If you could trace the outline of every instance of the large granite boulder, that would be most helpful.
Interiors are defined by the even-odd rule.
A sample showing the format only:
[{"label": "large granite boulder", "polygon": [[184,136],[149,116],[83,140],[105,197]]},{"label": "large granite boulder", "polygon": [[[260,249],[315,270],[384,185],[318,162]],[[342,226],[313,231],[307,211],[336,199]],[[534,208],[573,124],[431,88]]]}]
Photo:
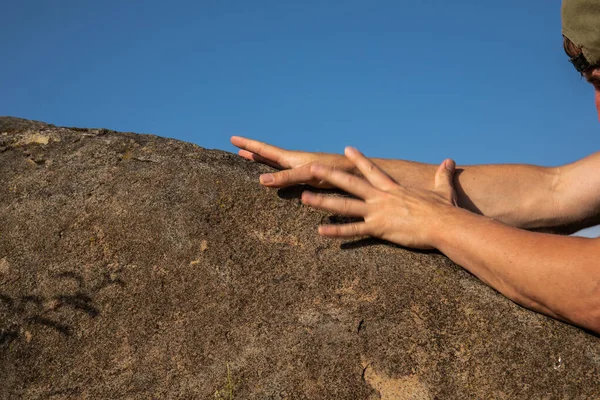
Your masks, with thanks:
[{"label": "large granite boulder", "polygon": [[439,254],[410,251],[373,240],[348,242],[318,237],[316,226],[331,216],[301,205],[299,188],[278,191],[259,186],[257,176],[270,169],[222,151],[207,150],[192,144],[153,136],[94,129],[70,129],[12,118],[0,118],[0,399],[111,399],[190,398],[227,399],[406,399],[528,398],[567,399],[600,397],[600,340],[597,336],[517,306]]}]

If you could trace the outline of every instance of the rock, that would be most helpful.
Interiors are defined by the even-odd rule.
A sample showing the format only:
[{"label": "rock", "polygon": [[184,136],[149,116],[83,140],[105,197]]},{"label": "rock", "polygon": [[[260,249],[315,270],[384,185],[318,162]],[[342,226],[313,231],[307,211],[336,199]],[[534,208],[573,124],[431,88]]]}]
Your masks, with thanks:
[{"label": "rock", "polygon": [[324,239],[317,234],[316,225],[333,217],[300,204],[300,188],[275,191],[259,186],[257,176],[270,169],[228,153],[160,137],[102,130],[70,129],[12,118],[0,118],[0,378],[0,398],[57,399],[83,398],[342,399],[592,398],[600,394],[600,339],[592,334],[517,306],[436,252],[415,252],[370,239],[350,242]]}]

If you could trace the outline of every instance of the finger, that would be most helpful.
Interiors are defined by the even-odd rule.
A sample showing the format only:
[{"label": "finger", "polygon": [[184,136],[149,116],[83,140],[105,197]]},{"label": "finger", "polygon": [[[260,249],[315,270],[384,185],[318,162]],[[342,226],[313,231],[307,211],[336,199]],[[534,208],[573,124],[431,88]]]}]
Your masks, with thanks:
[{"label": "finger", "polygon": [[260,180],[262,184],[270,187],[279,188],[308,183],[314,180],[314,178],[310,170],[311,164],[307,164],[300,167],[289,169],[274,173],[261,175]]},{"label": "finger", "polygon": [[280,164],[281,164],[280,159],[288,151],[278,147],[267,144],[262,142],[241,137],[237,136],[231,136],[231,143],[237,147],[244,150],[254,153],[264,158]]},{"label": "finger", "polygon": [[456,198],[454,187],[454,182],[455,164],[454,160],[450,159],[445,159],[440,165],[437,170],[435,175],[434,188],[435,191],[451,201],[455,202]]},{"label": "finger", "polygon": [[365,178],[374,186],[379,189],[387,190],[397,185],[391,178],[358,150],[352,147],[346,147],[345,152],[346,157],[352,162],[353,162]]},{"label": "finger", "polygon": [[318,164],[314,164],[310,166],[311,175],[315,178],[324,181],[340,189],[363,199],[367,199],[374,192],[374,188],[365,180],[343,171],[342,171]]},{"label": "finger", "polygon": [[277,163],[267,159],[257,154],[250,152],[246,150],[239,150],[237,154],[246,159],[257,162],[265,164],[277,169],[282,169],[283,167]]},{"label": "finger", "polygon": [[350,237],[365,236],[369,236],[368,230],[367,226],[365,222],[360,222],[356,223],[353,223],[337,225],[323,225],[319,226],[319,232],[322,236],[333,237]]},{"label": "finger", "polygon": [[368,211],[368,207],[366,203],[359,200],[341,197],[326,196],[317,194],[307,191],[302,193],[302,202],[307,205],[311,206],[315,208],[335,213],[341,215],[355,217],[364,217]]}]

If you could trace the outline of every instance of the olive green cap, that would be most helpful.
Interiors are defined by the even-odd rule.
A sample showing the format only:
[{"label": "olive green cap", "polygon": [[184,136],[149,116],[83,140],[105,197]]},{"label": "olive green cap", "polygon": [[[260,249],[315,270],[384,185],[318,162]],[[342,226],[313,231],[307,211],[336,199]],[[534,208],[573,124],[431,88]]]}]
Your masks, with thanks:
[{"label": "olive green cap", "polygon": [[590,67],[600,64],[600,0],[563,0],[562,7],[562,34],[576,45],[582,49],[582,55],[571,60],[577,69],[581,72]]}]

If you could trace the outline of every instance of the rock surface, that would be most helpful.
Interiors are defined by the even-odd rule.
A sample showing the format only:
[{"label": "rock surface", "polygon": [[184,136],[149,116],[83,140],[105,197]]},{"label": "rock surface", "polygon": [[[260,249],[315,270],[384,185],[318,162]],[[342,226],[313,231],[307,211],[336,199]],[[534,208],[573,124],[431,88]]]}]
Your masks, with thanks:
[{"label": "rock surface", "polygon": [[277,191],[259,186],[257,175],[270,169],[227,153],[155,136],[97,130],[60,128],[41,123],[0,117],[0,359],[0,398],[55,399],[88,398],[101,399],[196,398],[219,399],[343,399],[592,398],[600,394],[600,339],[587,332],[521,308],[495,292],[439,254],[414,252],[371,240],[348,242],[319,238],[315,227],[329,215],[300,205],[298,188]]}]

